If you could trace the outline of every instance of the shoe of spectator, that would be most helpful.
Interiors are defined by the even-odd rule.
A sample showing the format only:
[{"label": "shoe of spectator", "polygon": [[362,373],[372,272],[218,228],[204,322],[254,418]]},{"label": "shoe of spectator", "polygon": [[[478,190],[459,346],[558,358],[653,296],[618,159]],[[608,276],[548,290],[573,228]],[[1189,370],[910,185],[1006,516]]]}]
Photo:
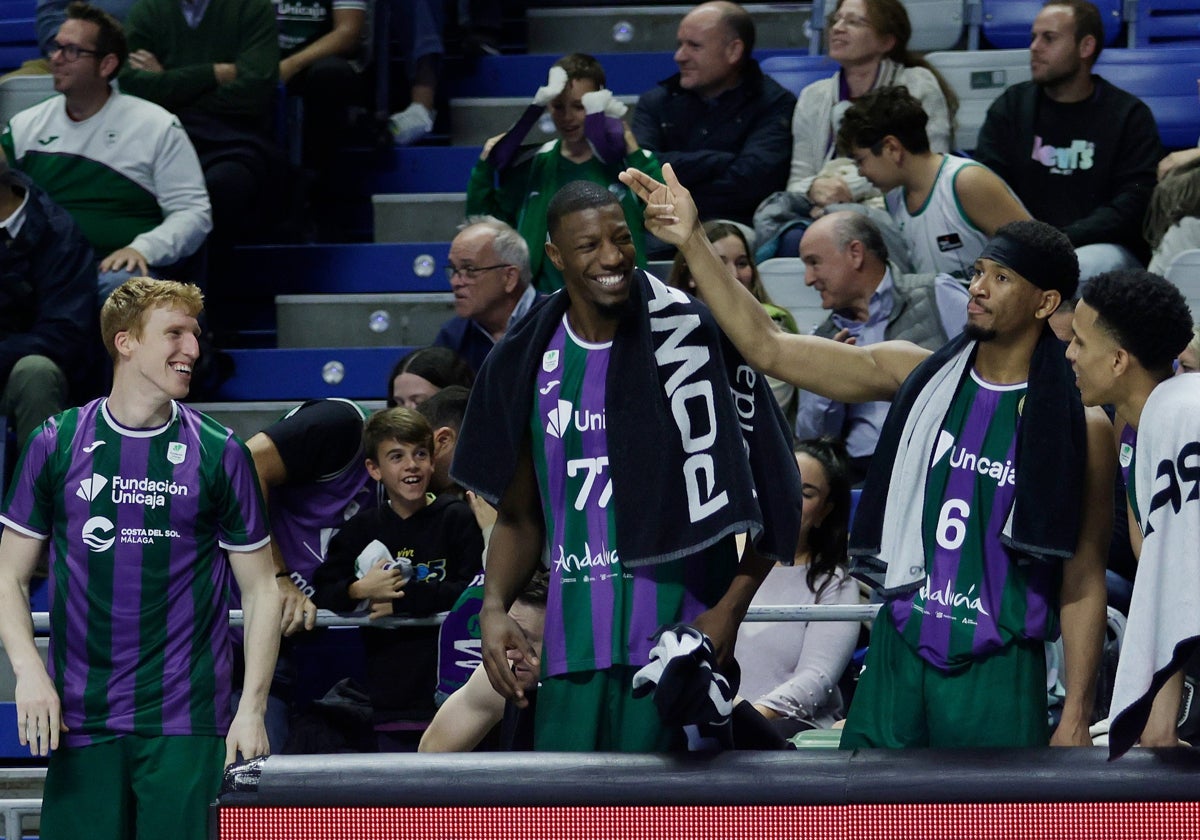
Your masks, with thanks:
[{"label": "shoe of spectator", "polygon": [[409,145],[419,140],[427,135],[432,131],[434,122],[434,113],[419,103],[414,102],[404,110],[392,115],[389,120],[389,128],[395,144],[403,146]]}]

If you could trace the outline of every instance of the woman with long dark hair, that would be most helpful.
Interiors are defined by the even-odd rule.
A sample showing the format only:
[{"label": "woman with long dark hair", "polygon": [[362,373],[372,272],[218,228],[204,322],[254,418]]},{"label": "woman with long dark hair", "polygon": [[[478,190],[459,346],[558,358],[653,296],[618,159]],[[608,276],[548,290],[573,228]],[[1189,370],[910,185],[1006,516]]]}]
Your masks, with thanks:
[{"label": "woman with long dark hair", "polygon": [[[850,661],[860,631],[858,621],[819,622],[744,622],[738,636],[737,655],[742,668],[741,696],[752,702],[785,738],[806,729],[827,728],[845,715],[838,681]],[[859,603],[859,589],[846,571],[851,491],[850,475],[843,443],[828,437],[796,443],[796,461],[801,473],[803,498],[801,532],[792,566],[775,565],[752,601],[754,606]]]},{"label": "woman with long dark hair", "polygon": [[458,385],[470,388],[474,379],[474,373],[468,363],[454,351],[442,346],[432,345],[414,350],[399,359],[393,368],[387,380],[387,407],[405,407],[414,409],[426,399],[446,387]]}]

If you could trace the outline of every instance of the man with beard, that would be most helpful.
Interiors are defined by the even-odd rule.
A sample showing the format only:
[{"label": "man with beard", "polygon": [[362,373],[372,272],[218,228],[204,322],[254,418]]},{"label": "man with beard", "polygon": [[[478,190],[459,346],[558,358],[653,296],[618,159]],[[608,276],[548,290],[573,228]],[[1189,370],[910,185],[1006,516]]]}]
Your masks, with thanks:
[{"label": "man with beard", "polygon": [[1012,222],[996,231],[973,266],[965,332],[933,354],[909,343],[891,341],[860,348],[812,336],[784,335],[728,276],[698,223],[694,203],[667,166],[663,185],[632,169],[622,176],[647,204],[647,229],[680,248],[720,326],[756,370],[840,401],[893,400],[861,497],[851,541],[852,571],[878,588],[886,600],[872,631],[870,650],[842,737],[842,747],[1043,746],[1047,741],[1044,641],[1057,636],[1060,616],[1066,657],[1067,699],[1051,744],[1088,745],[1092,699],[1105,619],[1104,571],[1110,528],[1113,463],[1110,426],[1098,410],[1086,417],[1062,348],[1047,324],[1050,316],[1077,289],[1078,265],[1069,240],[1047,224],[1031,221]]},{"label": "man with beard", "polygon": [[[564,186],[549,203],[547,256],[564,276],[565,290],[541,300],[489,355],[473,387],[451,470],[452,478],[499,507],[489,547],[481,613],[483,663],[494,689],[523,708],[527,703],[511,664],[540,664],[542,676],[535,719],[535,749],[565,751],[657,751],[674,747],[678,731],[664,726],[650,698],[630,695],[635,670],[649,663],[656,629],[682,621],[707,634],[719,669],[730,660],[738,626],[757,587],[775,561],[791,558],[799,526],[799,475],[779,468],[789,461],[788,432],[767,385],[725,341],[703,305],[635,268],[635,246],[618,199],[601,185],[577,180]],[[540,658],[507,611],[544,556],[550,568],[548,600]],[[739,562],[733,537],[748,531],[747,547]]]},{"label": "man with beard", "polygon": [[1050,0],[1033,22],[1030,47],[1031,81],[1012,85],[992,104],[980,132],[973,158],[991,169],[1009,185],[1034,218],[1046,221],[1065,233],[1077,249],[1082,283],[1102,271],[1143,266],[1150,253],[1141,233],[1142,222],[1156,179],[1157,163],[1164,156],[1153,115],[1145,103],[1091,72],[1103,46],[1103,28],[1097,7],[1086,0]]}]

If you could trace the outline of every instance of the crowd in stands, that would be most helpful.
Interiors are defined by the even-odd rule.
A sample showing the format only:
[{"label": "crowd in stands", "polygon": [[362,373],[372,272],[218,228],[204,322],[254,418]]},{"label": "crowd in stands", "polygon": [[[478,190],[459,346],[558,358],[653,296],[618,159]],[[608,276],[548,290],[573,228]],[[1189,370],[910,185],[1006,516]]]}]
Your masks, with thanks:
[{"label": "crowd in stands", "polygon": [[[17,665],[19,737],[41,756],[53,751],[47,802],[77,801],[69,775],[98,767],[125,735],[205,737],[162,760],[201,767],[272,751],[658,750],[788,746],[809,730],[842,727],[842,747],[1089,745],[1107,606],[1129,613],[1135,653],[1154,666],[1149,675],[1119,671],[1112,716],[1113,748],[1174,744],[1188,622],[1169,646],[1154,615],[1181,616],[1163,569],[1200,535],[1195,493],[1164,500],[1143,479],[1142,449],[1194,473],[1197,379],[1198,333],[1180,291],[1161,277],[1177,254],[1200,245],[1200,150],[1164,151],[1149,108],[1092,71],[1104,42],[1099,14],[1088,0],[1049,0],[1031,24],[1031,81],[1010,86],[992,104],[974,150],[954,150],[955,92],[908,44],[913,31],[901,0],[839,0],[824,25],[836,72],[792,95],[758,67],[753,18],[733,2],[705,2],[680,17],[675,75],[646,90],[632,112],[609,91],[601,62],[580,52],[559,58],[514,126],[483,144],[444,268],[455,311],[431,344],[400,357],[381,385],[387,407],[374,415],[347,399],[306,401],[244,443],[184,405],[200,357],[201,287],[216,304],[237,273],[236,244],[279,236],[295,203],[326,207],[340,188],[330,164],[364,106],[373,6],[364,0],[45,2],[37,4],[44,58],[21,70],[51,72],[57,95],[14,116],[0,137],[0,407],[26,448],[0,519],[0,639]],[[121,565],[72,558],[135,554],[123,535],[138,496],[108,498],[136,474],[142,491],[195,486],[189,505],[147,503],[148,543],[183,531],[200,602],[136,586]],[[248,616],[244,642],[220,637],[193,677],[152,697],[84,702],[79,676],[148,668],[156,648],[209,633],[233,582]],[[411,88],[388,124],[396,144],[422,142],[436,124],[445,4],[391,0]],[[141,600],[144,639],[113,638],[107,666],[80,646],[61,604],[78,609],[94,584]],[[56,589],[50,637],[64,652],[51,676],[28,665],[27,627],[13,615],[46,540]],[[327,707],[354,705],[356,718],[311,712],[318,608],[384,622],[336,640],[363,672],[318,675],[333,685]],[[741,624],[751,605],[859,605],[864,582],[880,605],[860,678],[850,660],[867,630],[856,621]],[[795,282],[812,287],[828,314],[810,335],[766,293],[756,262],[798,256]],[[279,85],[304,102],[300,179],[272,134]],[[499,27],[489,3],[463,7],[473,50],[493,52]],[[1062,635],[1066,695],[1048,717],[1046,645]],[[165,714],[185,691],[207,698],[186,724]],[[542,145],[522,145],[547,108],[557,136]],[[101,798],[46,833],[71,837]],[[669,278],[645,272],[649,259],[674,257]],[[98,621],[119,625],[124,607],[110,598]],[[189,795],[188,808],[212,798],[207,775]],[[393,621],[445,614],[441,627]]]}]

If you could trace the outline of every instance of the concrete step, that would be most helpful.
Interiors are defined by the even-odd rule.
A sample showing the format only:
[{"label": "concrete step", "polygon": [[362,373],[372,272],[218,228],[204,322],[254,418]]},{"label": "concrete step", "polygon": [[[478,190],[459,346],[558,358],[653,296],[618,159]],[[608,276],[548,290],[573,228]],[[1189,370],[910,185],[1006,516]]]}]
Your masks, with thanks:
[{"label": "concrete step", "polygon": [[376,243],[415,242],[435,242],[452,240],[464,218],[466,192],[446,192],[440,193],[375,194],[372,198],[374,213],[374,239]]},{"label": "concrete step", "polygon": [[[481,146],[491,137],[505,132],[519,119],[531,102],[528,97],[465,97],[450,99],[451,142],[457,146]],[[526,137],[524,143],[539,143],[554,139],[556,133],[548,110]],[[631,112],[637,101],[637,95],[625,95],[617,97],[629,106]]]},{"label": "concrete step", "polygon": [[[189,403],[191,407],[205,413],[222,423],[244,441],[281,418],[288,411],[296,406],[299,402],[293,401],[248,401]],[[386,403],[382,400],[358,400],[359,404],[371,411],[382,409]],[[383,388],[382,380],[379,387]]]},{"label": "concrete step", "polygon": [[359,295],[281,295],[276,297],[277,341],[280,348],[418,346],[432,343],[442,325],[454,315],[452,293],[367,294]]},{"label": "concrete step", "polygon": [[[529,53],[563,54],[577,52],[592,54],[675,50],[678,25],[688,10],[688,6],[649,5],[634,7],[529,9],[527,13]],[[810,23],[812,3],[744,4],[755,21],[757,48],[808,49],[812,34]],[[658,79],[646,79],[646,87]]]}]

